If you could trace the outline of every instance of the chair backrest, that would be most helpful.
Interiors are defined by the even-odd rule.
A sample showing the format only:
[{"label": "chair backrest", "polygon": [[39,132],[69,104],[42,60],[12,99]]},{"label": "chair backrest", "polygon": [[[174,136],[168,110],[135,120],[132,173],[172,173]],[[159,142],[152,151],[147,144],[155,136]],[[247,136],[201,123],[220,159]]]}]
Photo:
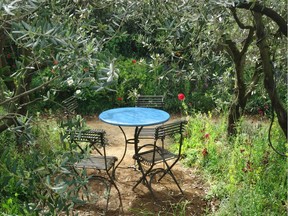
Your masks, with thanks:
[{"label": "chair backrest", "polygon": [[136,100],[136,106],[139,107],[143,107],[154,108],[163,109],[164,107],[164,96],[162,95],[139,95]]},{"label": "chair backrest", "polygon": [[64,111],[65,115],[71,115],[75,114],[76,108],[77,110],[78,104],[77,100],[74,96],[70,96],[70,97],[62,101],[62,104],[65,110]]},{"label": "chair backrest", "polygon": [[185,125],[189,122],[186,120],[175,120],[175,121],[161,125],[155,128],[155,137],[156,139],[160,138],[164,136],[172,136],[178,134],[183,134],[185,130]]},{"label": "chair backrest", "polygon": [[166,136],[170,136],[170,137],[174,136],[178,134],[180,135],[179,140],[179,157],[181,153],[181,151],[183,140],[183,135],[185,131],[188,121],[186,120],[175,120],[175,121],[161,125],[155,128],[155,145],[156,143],[158,141],[156,140],[165,138]]},{"label": "chair backrest", "polygon": [[68,131],[69,137],[72,142],[88,142],[96,146],[103,147],[107,144],[107,140],[105,137],[106,132],[103,130],[102,129],[92,130],[88,129],[90,130],[78,131],[73,131],[75,130]]}]

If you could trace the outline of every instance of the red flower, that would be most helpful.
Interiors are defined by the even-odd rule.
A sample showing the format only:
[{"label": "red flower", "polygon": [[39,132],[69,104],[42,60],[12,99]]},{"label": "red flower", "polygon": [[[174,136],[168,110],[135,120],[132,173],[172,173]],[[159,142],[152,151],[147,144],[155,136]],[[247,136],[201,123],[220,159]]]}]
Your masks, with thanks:
[{"label": "red flower", "polygon": [[247,170],[252,171],[252,162],[248,161],[247,160],[246,166]]},{"label": "red flower", "polygon": [[7,54],[7,58],[10,59],[11,58],[11,54],[9,54],[11,53]]},{"label": "red flower", "polygon": [[178,99],[181,101],[185,99],[185,95],[183,93],[179,93],[178,95]]},{"label": "red flower", "polygon": [[263,110],[259,108],[258,111],[259,115],[263,116],[264,115],[264,111]]},{"label": "red flower", "polygon": [[118,97],[117,99],[118,101],[122,101],[124,99],[122,97]]},{"label": "red flower", "polygon": [[133,65],[134,64],[137,62],[134,58],[132,61]]},{"label": "red flower", "polygon": [[208,154],[208,152],[207,148],[205,148],[202,150],[202,154],[205,158]]},{"label": "red flower", "polygon": [[207,139],[209,139],[210,135],[209,133],[208,133],[203,136]]},{"label": "red flower", "polygon": [[252,165],[254,164],[252,162],[248,161],[247,160],[246,167],[245,167],[241,170],[246,173],[247,171],[252,172],[253,170]]}]

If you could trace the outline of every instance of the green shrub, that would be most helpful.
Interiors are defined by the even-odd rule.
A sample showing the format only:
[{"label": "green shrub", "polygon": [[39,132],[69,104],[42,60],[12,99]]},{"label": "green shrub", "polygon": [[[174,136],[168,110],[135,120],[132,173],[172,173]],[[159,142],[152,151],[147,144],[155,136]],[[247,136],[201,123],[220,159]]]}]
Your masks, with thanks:
[{"label": "green shrub", "polygon": [[[210,184],[210,190],[207,194],[207,200],[213,200],[218,199],[220,202],[218,210],[212,215],[285,215],[286,195],[287,182],[286,167],[286,158],[275,153],[268,145],[268,122],[264,120],[255,120],[243,119],[239,124],[237,136],[229,141],[226,136],[226,122],[224,117],[213,118],[212,115],[198,114],[190,116],[191,120],[188,129],[188,137],[184,143],[183,150],[185,157],[183,161],[187,166],[196,166]],[[287,142],[279,126],[275,123],[272,132],[272,142],[279,151],[285,152]]]},{"label": "green shrub", "polygon": [[19,146],[16,141],[13,133],[9,131],[0,134],[0,147],[2,150],[0,153],[0,203],[0,212],[7,215],[36,215],[43,214],[43,212],[48,211],[52,214],[56,214],[60,212],[65,211],[71,206],[72,202],[68,202],[67,199],[59,197],[56,192],[49,187],[46,179],[61,171],[61,167],[71,160],[77,158],[64,150],[60,141],[60,130],[55,121],[41,118],[33,120],[32,124],[34,125],[31,136],[35,137],[34,141],[26,145]]}]

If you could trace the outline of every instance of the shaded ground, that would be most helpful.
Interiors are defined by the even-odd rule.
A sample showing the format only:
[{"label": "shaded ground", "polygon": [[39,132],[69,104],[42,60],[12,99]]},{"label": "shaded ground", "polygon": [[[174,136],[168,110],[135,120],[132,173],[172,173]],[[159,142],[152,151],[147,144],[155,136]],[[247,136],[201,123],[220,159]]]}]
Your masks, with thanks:
[{"label": "shaded ground", "polygon": [[[109,204],[109,210],[107,214],[112,216],[121,215],[188,215],[204,215],[208,205],[204,199],[205,193],[205,188],[201,182],[201,179],[196,175],[194,170],[190,168],[184,168],[179,162],[173,169],[176,177],[181,187],[184,192],[184,196],[180,194],[173,181],[169,176],[165,177],[161,182],[161,184],[153,184],[153,188],[155,191],[156,199],[155,201],[146,187],[140,184],[133,192],[132,188],[141,175],[139,171],[137,171],[130,166],[134,164],[132,157],[134,150],[131,144],[128,148],[127,153],[123,161],[116,171],[117,185],[119,188],[121,194],[123,205],[123,212],[118,210],[119,200],[115,189],[112,188],[110,201]],[[97,117],[86,118],[87,124],[92,129],[101,128],[106,130],[108,139],[110,144],[108,148],[109,155],[114,155],[121,159],[124,149],[124,137],[121,131],[118,127],[101,122]],[[99,208],[99,204],[95,205],[78,207],[79,215],[100,215],[103,211]],[[127,137],[132,137],[134,133],[134,128],[128,127],[124,128]],[[145,143],[145,139],[139,143]]]}]

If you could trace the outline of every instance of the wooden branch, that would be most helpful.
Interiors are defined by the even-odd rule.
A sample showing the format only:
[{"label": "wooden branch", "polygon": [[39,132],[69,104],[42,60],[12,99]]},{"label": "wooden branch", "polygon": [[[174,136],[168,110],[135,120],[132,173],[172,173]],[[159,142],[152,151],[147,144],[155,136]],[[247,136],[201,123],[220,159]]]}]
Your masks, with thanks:
[{"label": "wooden branch", "polygon": [[287,21],[282,17],[275,11],[272,9],[259,4],[258,2],[241,2],[234,7],[239,8],[250,10],[264,15],[265,15],[273,20],[279,27],[280,32],[287,37]]},{"label": "wooden branch", "polygon": [[249,88],[246,93],[245,96],[246,99],[248,99],[252,93],[252,92],[255,88],[260,78],[260,76],[263,72],[262,70],[261,63],[256,63],[255,68],[254,74],[253,75],[252,80],[249,86]]},{"label": "wooden branch", "polygon": [[44,83],[43,84],[32,89],[24,92],[11,98],[6,100],[2,102],[0,102],[0,106],[13,101],[21,97],[32,93],[33,92],[37,91],[37,90],[42,88],[58,78],[60,77],[58,76],[57,76],[52,79]]},{"label": "wooden branch", "polygon": [[13,119],[17,116],[20,116],[18,117],[23,116],[18,113],[8,113],[2,116],[0,116],[0,121],[6,120],[9,119]]},{"label": "wooden branch", "polygon": [[237,15],[236,9],[234,8],[230,8],[230,9],[235,20],[238,25],[241,29],[254,29],[254,27],[252,26],[246,26],[242,23]]},{"label": "wooden branch", "polygon": [[226,40],[225,42],[227,45],[226,49],[229,49],[228,52],[233,58],[234,62],[238,61],[238,60],[240,56],[240,52],[237,47],[235,42],[231,40]]},{"label": "wooden branch", "polygon": [[247,38],[246,37],[245,42],[241,51],[241,55],[244,55],[247,51],[250,44],[252,43],[255,29],[254,28],[250,28],[252,29],[249,29],[249,32]]},{"label": "wooden branch", "polygon": [[257,45],[259,49],[262,62],[264,78],[264,86],[268,94],[271,101],[272,106],[276,113],[277,114],[278,122],[285,135],[287,140],[288,140],[287,126],[287,111],[280,98],[278,94],[274,77],[274,73],[273,68],[271,61],[270,48],[268,45],[267,40],[265,36],[265,29],[264,24],[262,18],[262,14],[258,12],[254,13],[254,17],[256,29],[256,34],[258,41]]},{"label": "wooden branch", "polygon": [[37,98],[32,101],[30,101],[26,103],[24,103],[20,105],[21,107],[28,106],[28,105],[40,100],[41,100],[41,98]]},{"label": "wooden branch", "polygon": [[235,20],[238,25],[241,29],[249,29],[249,32],[247,38],[246,37],[244,45],[240,53],[241,57],[242,56],[246,53],[249,46],[252,42],[254,34],[255,28],[252,26],[245,26],[240,20],[238,16],[235,8],[230,8],[230,9]]},{"label": "wooden branch", "polygon": [[16,124],[15,120],[16,116],[20,116],[19,114],[15,113],[9,113],[4,116],[2,116],[0,117],[0,121],[2,121],[3,122],[4,120],[4,123],[0,125],[0,133],[6,130],[11,126]]}]

